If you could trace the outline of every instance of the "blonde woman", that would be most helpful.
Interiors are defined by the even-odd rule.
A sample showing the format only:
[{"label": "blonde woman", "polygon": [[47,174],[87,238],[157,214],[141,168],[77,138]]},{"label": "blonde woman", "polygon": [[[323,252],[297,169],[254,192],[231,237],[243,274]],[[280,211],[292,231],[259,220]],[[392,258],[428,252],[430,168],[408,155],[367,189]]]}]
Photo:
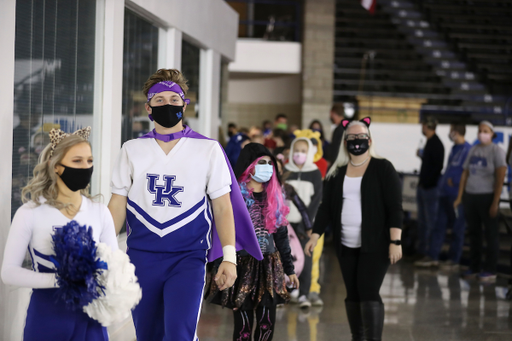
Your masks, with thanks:
[{"label": "blonde woman", "polygon": [[402,256],[400,237],[403,217],[400,179],[392,164],[387,160],[377,157],[374,148],[369,128],[371,121],[368,116],[360,121],[341,121],[345,129],[337,158],[326,177],[322,202],[319,208],[314,222],[313,233],[305,247],[305,252],[309,255],[313,252],[318,240],[330,223],[333,227],[336,249],[347,292],[346,309],[353,340],[381,340],[384,318],[384,307],[379,291],[390,263],[395,264]]},{"label": "blonde woman", "polygon": [[[55,129],[50,132],[51,141],[41,153],[38,165],[34,169],[33,177],[23,191],[24,205],[17,210],[10,229],[6,245],[1,272],[3,282],[10,285],[33,288],[31,299],[29,304],[24,332],[24,340],[50,340],[54,341],[67,340],[108,340],[107,330],[80,309],[73,311],[67,309],[63,300],[59,300],[55,295],[57,291],[55,268],[49,257],[53,254],[52,237],[53,231],[75,219],[80,225],[92,226],[94,241],[106,243],[113,251],[118,248],[112,216],[105,205],[93,202],[87,192],[93,169],[93,161],[90,143],[86,140],[90,133],[90,126],[70,135]],[[31,256],[33,271],[22,267],[27,247]]]}]

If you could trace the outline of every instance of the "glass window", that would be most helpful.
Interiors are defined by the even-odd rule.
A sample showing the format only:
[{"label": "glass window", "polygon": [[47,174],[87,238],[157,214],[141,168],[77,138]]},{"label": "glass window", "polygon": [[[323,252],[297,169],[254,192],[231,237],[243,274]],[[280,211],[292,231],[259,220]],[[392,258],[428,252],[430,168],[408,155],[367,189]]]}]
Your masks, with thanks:
[{"label": "glass window", "polygon": [[96,1],[69,0],[65,1],[49,0],[44,1],[32,0],[16,0],[15,76],[14,93],[14,124],[13,137],[11,210],[12,216],[21,205],[21,190],[30,178],[40,153],[49,142],[48,132],[53,128],[59,128],[67,132],[72,132],[79,128],[93,124],[94,63],[95,49],[95,35]]},{"label": "glass window", "polygon": [[196,118],[199,114],[199,83],[200,61],[200,48],[199,48],[184,40],[182,42],[182,67],[181,71],[188,81],[189,89],[186,96],[191,101],[185,113],[185,118]]},{"label": "glass window", "polygon": [[290,0],[286,1],[278,0],[226,0],[229,5],[239,14],[239,23],[238,36],[246,38],[262,38],[267,40],[290,41],[300,41],[302,15],[301,0]]},{"label": "glass window", "polygon": [[157,71],[158,53],[158,28],[126,8],[124,20],[124,45],[123,68],[122,121],[122,143],[131,139],[137,138],[147,133],[150,129],[150,121],[144,106],[147,100],[142,93],[142,89],[143,85],[150,75]]}]

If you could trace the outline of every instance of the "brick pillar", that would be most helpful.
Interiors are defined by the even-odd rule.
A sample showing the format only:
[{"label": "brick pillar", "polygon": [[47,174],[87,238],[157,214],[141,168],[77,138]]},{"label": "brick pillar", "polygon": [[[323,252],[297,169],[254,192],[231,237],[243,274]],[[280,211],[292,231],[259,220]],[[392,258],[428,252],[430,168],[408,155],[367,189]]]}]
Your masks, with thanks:
[{"label": "brick pillar", "polygon": [[302,53],[302,58],[303,68],[302,73],[303,77],[302,100],[302,127],[306,129],[312,120],[317,119],[322,122],[327,137],[330,137],[329,130],[331,124],[329,118],[329,112],[332,105],[333,93],[333,72],[335,40],[335,28],[336,0],[304,0],[304,31]]}]

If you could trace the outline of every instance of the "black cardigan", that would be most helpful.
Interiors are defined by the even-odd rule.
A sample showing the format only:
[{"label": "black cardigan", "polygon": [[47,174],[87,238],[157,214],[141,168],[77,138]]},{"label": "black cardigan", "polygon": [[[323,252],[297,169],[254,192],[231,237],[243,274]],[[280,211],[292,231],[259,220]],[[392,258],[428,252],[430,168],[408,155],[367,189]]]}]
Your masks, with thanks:
[{"label": "black cardigan", "polygon": [[[391,162],[385,159],[372,158],[363,177],[361,185],[362,231],[361,252],[388,252],[390,239],[390,227],[402,228],[403,218],[401,181]],[[341,216],[343,204],[343,184],[347,169],[347,165],[338,169],[338,173],[324,182],[323,199],[316,216],[312,232],[322,235],[328,225],[332,223],[333,231],[337,252],[341,252]]]}]

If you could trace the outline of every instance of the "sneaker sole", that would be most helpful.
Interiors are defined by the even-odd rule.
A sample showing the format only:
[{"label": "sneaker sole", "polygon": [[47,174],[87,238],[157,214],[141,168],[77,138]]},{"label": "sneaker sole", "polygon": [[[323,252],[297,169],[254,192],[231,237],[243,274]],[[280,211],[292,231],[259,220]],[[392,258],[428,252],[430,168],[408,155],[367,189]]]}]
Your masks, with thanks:
[{"label": "sneaker sole", "polygon": [[301,303],[300,306],[300,308],[309,308],[311,307],[311,303]]}]

